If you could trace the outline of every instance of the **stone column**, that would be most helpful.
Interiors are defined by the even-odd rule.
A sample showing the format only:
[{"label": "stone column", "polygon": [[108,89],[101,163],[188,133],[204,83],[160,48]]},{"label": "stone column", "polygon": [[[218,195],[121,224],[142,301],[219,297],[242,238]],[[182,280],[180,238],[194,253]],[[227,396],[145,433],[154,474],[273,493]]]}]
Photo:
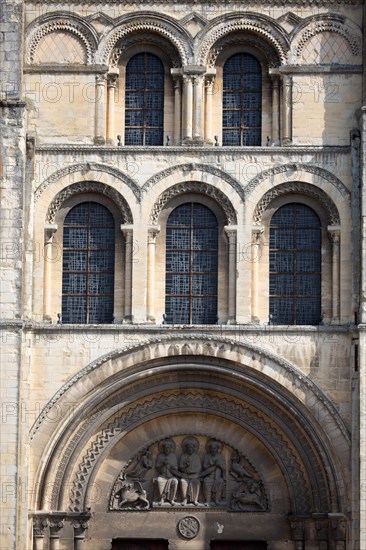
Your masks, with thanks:
[{"label": "stone column", "polygon": [[181,76],[175,76],[174,81],[174,137],[173,141],[174,145],[179,145],[181,141],[181,117],[182,109],[181,86]]},{"label": "stone column", "polygon": [[39,517],[40,516],[33,516],[33,546],[34,550],[44,550],[45,544],[44,545],[45,539],[45,534],[48,523],[47,519],[43,516]]},{"label": "stone column", "polygon": [[83,548],[83,543],[85,539],[85,533],[88,527],[88,522],[79,521],[75,521],[74,523],[73,521],[74,535],[74,550],[82,550]]},{"label": "stone column", "polygon": [[279,75],[272,75],[272,142],[275,146],[280,144],[280,90]]},{"label": "stone column", "polygon": [[125,270],[124,293],[125,298],[124,303],[124,322],[132,322],[132,271],[133,249],[133,225],[125,225],[121,225],[121,231],[123,232],[125,239]]},{"label": "stone column", "polygon": [[205,116],[205,140],[210,143],[213,142],[212,129],[212,107],[213,95],[214,77],[211,76],[206,79],[206,93]]},{"label": "stone column", "polygon": [[293,539],[295,547],[295,550],[304,550],[304,546],[305,542],[304,543],[305,533],[305,526],[304,522],[302,518],[293,517],[291,520],[290,524],[292,531],[293,535]]},{"label": "stone column", "polygon": [[60,540],[60,532],[64,525],[64,519],[55,519],[55,521],[50,521],[49,526],[50,524],[50,541],[49,550],[59,550],[60,546],[59,544]]},{"label": "stone column", "polygon": [[45,225],[44,232],[44,263],[43,306],[43,315],[44,319],[51,320],[51,308],[52,286],[52,264],[53,260],[52,253],[53,252],[52,247],[53,237],[58,228],[56,224]]},{"label": "stone column", "polygon": [[332,245],[332,324],[339,324],[340,320],[340,226],[328,226],[328,231],[331,239]]},{"label": "stone column", "polygon": [[203,104],[202,106],[203,92],[203,85],[204,79],[202,75],[197,75],[193,77],[194,104],[193,121],[194,119],[193,130],[193,138],[196,140],[203,140],[203,121],[202,112]]},{"label": "stone column", "polygon": [[100,145],[105,144],[105,92],[106,74],[96,76],[95,103],[95,132],[94,143]]},{"label": "stone column", "polygon": [[228,237],[229,244],[228,249],[228,324],[235,324],[236,320],[236,254],[237,232],[237,226],[225,226],[225,232]]},{"label": "stone column", "polygon": [[148,321],[155,321],[155,300],[154,302],[155,294],[155,250],[156,238],[160,230],[160,226],[152,226],[148,228],[147,255],[147,311],[146,316]]},{"label": "stone column", "polygon": [[292,141],[292,77],[289,75],[282,75],[282,117],[281,140],[281,145],[290,145]]},{"label": "stone column", "polygon": [[258,290],[259,282],[259,270],[260,248],[260,239],[262,234],[264,230],[262,226],[256,226],[252,228],[252,243],[251,252],[252,274],[251,297],[251,312],[252,310],[251,318],[252,322],[259,324],[259,288]]},{"label": "stone column", "polygon": [[192,102],[193,98],[193,90],[192,75],[183,75],[183,88],[184,110],[183,137],[183,139],[192,139],[193,113],[193,106]]},{"label": "stone column", "polygon": [[108,74],[107,81],[107,144],[115,144],[115,92],[117,83],[118,73],[113,72]]}]

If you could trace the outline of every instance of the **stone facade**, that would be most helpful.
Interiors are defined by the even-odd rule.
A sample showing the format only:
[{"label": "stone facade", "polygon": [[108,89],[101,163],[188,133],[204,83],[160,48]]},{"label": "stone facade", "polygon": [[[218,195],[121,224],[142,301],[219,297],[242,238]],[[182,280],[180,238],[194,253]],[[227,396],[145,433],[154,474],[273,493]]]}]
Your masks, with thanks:
[{"label": "stone facade", "polygon": [[[238,549],[296,550],[366,550],[366,76],[365,11],[362,0],[279,0],[268,2],[153,2],[4,0],[1,9],[3,32],[0,81],[2,430],[3,452],[1,548],[21,550],[97,550],[142,548],[151,541],[173,550]],[[217,219],[217,315],[214,323],[167,323],[166,280],[168,221],[176,208],[188,203],[207,207]],[[304,204],[320,219],[320,320],[313,324],[274,324],[270,308],[271,222],[274,213],[287,204]],[[110,212],[115,224],[114,253],[113,319],[104,324],[64,322],[66,217],[81,203],[97,203]],[[158,57],[162,66],[164,103],[161,141],[153,145],[127,145],[126,87],[129,61],[142,52]],[[242,52],[256,59],[260,67],[260,133],[255,146],[223,145],[225,63]]]}]

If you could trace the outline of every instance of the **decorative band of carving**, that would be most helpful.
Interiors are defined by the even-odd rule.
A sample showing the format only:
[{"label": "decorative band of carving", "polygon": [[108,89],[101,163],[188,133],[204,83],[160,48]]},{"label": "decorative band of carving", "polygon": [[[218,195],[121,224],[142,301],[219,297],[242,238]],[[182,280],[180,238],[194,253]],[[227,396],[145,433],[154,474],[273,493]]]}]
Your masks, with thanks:
[{"label": "decorative band of carving", "polygon": [[332,200],[320,189],[312,185],[300,182],[290,182],[288,183],[282,184],[275,187],[268,191],[262,198],[256,207],[253,216],[253,222],[260,225],[262,221],[262,217],[263,213],[271,202],[278,197],[285,194],[294,193],[299,193],[316,199],[323,207],[327,213],[329,218],[329,222],[333,225],[340,225],[339,212]]},{"label": "decorative band of carving", "polygon": [[297,57],[301,57],[304,46],[308,40],[317,34],[325,32],[330,32],[339,34],[346,40],[351,50],[353,55],[358,55],[360,52],[360,39],[354,35],[346,25],[338,21],[324,21],[322,22],[312,23],[309,27],[305,29],[299,38],[295,42],[294,53]]},{"label": "decorative band of carving", "polygon": [[155,185],[162,180],[170,176],[176,172],[190,172],[199,171],[210,174],[226,182],[238,193],[239,197],[243,198],[243,186],[234,178],[222,170],[208,164],[198,163],[188,163],[186,164],[178,165],[170,167],[156,174],[148,180],[143,186],[141,190],[144,193],[151,189]]},{"label": "decorative band of carving", "polygon": [[[150,399],[126,410],[103,430],[96,437],[79,467],[73,485],[70,509],[75,512],[83,510],[85,493],[92,470],[99,457],[109,443],[124,431],[128,431],[130,426],[137,424],[147,417],[156,414],[165,414],[170,410],[177,410],[181,409],[194,411],[198,410],[225,416],[237,421],[239,425],[247,425],[270,448],[280,464],[283,472],[292,491],[291,496],[296,513],[305,513],[310,511],[309,487],[299,460],[285,437],[280,432],[275,424],[253,409],[242,406],[235,401],[212,394],[208,400],[206,393],[203,395],[187,392],[185,393],[165,395]],[[57,497],[56,491],[53,497]]]},{"label": "decorative band of carving", "polygon": [[223,22],[211,29],[203,40],[198,57],[198,64],[206,64],[210,51],[218,40],[224,36],[234,32],[243,31],[255,34],[263,37],[267,42],[273,46],[276,51],[278,56],[282,63],[286,62],[289,45],[283,34],[267,21],[263,18],[258,19],[258,16],[253,15],[251,19],[249,15],[245,18],[236,18],[231,21],[227,21]]},{"label": "decorative band of carving", "polygon": [[97,182],[90,182],[87,181],[74,184],[67,187],[57,194],[48,209],[46,217],[46,223],[54,223],[55,217],[57,212],[65,201],[72,196],[82,193],[86,193],[90,192],[99,193],[112,199],[115,204],[119,207],[123,217],[124,223],[132,224],[133,220],[131,211],[125,199],[116,191],[110,187]]},{"label": "decorative band of carving", "polygon": [[78,164],[67,166],[55,172],[46,179],[36,190],[34,196],[35,203],[37,202],[46,189],[53,183],[65,176],[80,172],[84,174],[91,171],[98,172],[101,174],[106,173],[111,175],[124,182],[131,190],[139,201],[141,197],[141,191],[137,184],[128,176],[119,170],[111,166],[97,163],[82,163]]},{"label": "decorative band of carving", "polygon": [[155,21],[140,19],[139,21],[127,23],[112,32],[101,52],[101,62],[109,65],[111,54],[117,43],[125,37],[131,34],[135,35],[141,32],[149,31],[165,37],[174,45],[180,56],[180,65],[188,64],[189,56],[184,41],[179,38],[177,30],[167,24]]},{"label": "decorative band of carving", "polygon": [[290,180],[301,181],[301,172],[313,174],[332,184],[349,203],[351,199],[351,195],[349,191],[342,182],[335,176],[326,170],[316,166],[303,164],[293,163],[295,164],[288,164],[276,166],[272,168],[262,172],[247,184],[244,190],[244,195],[246,199],[263,181],[268,180],[279,174],[283,174],[289,172],[290,176],[286,176],[286,180]]},{"label": "decorative band of carving", "polygon": [[181,194],[189,192],[199,193],[212,198],[218,202],[218,203],[224,211],[229,225],[235,225],[237,221],[236,213],[231,203],[223,193],[218,189],[206,183],[198,182],[182,182],[171,187],[161,194],[154,206],[151,213],[149,221],[152,224],[156,224],[159,216],[165,205],[174,197]]},{"label": "decorative band of carving", "polygon": [[121,40],[114,48],[109,61],[110,67],[116,68],[118,65],[120,57],[127,48],[136,44],[141,45],[141,43],[157,46],[166,53],[170,61],[172,67],[177,68],[181,66],[180,56],[175,46],[168,40],[164,37],[153,33],[140,33],[136,35],[131,35]]},{"label": "decorative band of carving", "polygon": [[215,66],[217,58],[223,50],[231,46],[241,44],[253,47],[262,52],[266,59],[269,67],[278,67],[280,64],[280,59],[277,51],[265,40],[261,37],[253,34],[246,34],[237,32],[238,33],[223,37],[221,40],[212,47],[208,55],[207,62],[208,66],[212,68]]},{"label": "decorative band of carving", "polygon": [[36,50],[40,40],[49,33],[60,31],[65,31],[74,34],[83,44],[85,48],[87,63],[89,64],[93,62],[94,55],[93,46],[95,49],[95,41],[88,29],[77,22],[70,19],[61,18],[56,20],[50,21],[43,24],[35,30],[29,39],[26,54],[27,63],[32,64],[34,63],[35,59]]}]

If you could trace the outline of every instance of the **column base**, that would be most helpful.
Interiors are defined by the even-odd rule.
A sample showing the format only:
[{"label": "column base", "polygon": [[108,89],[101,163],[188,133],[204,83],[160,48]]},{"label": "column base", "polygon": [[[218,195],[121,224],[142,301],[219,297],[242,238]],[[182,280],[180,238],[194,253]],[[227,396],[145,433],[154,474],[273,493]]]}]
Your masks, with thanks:
[{"label": "column base", "polygon": [[106,142],[105,138],[99,136],[94,138],[94,144],[97,145],[105,145],[106,143]]}]

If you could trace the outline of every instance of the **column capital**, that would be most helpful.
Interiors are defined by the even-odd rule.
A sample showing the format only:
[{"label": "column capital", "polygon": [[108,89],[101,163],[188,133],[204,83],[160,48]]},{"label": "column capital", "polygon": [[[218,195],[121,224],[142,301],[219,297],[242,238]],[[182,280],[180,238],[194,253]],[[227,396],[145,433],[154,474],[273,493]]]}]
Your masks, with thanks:
[{"label": "column capital", "polygon": [[256,226],[252,226],[252,237],[254,241],[258,241],[262,235],[264,231],[264,227],[260,225]]},{"label": "column capital", "polygon": [[38,538],[44,538],[45,536],[46,529],[48,526],[48,519],[43,515],[39,516],[35,515],[34,517],[33,515],[33,537]]},{"label": "column capital", "polygon": [[133,233],[134,226],[132,225],[134,224],[121,224],[120,228],[122,232],[122,233],[127,234]]},{"label": "column capital", "polygon": [[328,226],[327,229],[330,237],[334,246],[339,245],[340,241],[340,232],[341,228],[339,225],[335,225],[333,226]]},{"label": "column capital", "polygon": [[155,241],[155,240],[161,229],[160,225],[151,225],[153,226],[148,226],[148,234],[149,242]]},{"label": "column capital", "polygon": [[107,73],[103,73],[105,74],[100,74],[95,77],[97,87],[98,86],[104,86],[107,80]]},{"label": "column capital", "polygon": [[228,225],[223,227],[226,234],[229,238],[236,237],[238,229],[238,226],[236,225]]},{"label": "column capital", "polygon": [[57,224],[45,224],[44,228],[44,232],[45,240],[50,240],[53,236],[55,232],[56,232],[58,228]]}]

